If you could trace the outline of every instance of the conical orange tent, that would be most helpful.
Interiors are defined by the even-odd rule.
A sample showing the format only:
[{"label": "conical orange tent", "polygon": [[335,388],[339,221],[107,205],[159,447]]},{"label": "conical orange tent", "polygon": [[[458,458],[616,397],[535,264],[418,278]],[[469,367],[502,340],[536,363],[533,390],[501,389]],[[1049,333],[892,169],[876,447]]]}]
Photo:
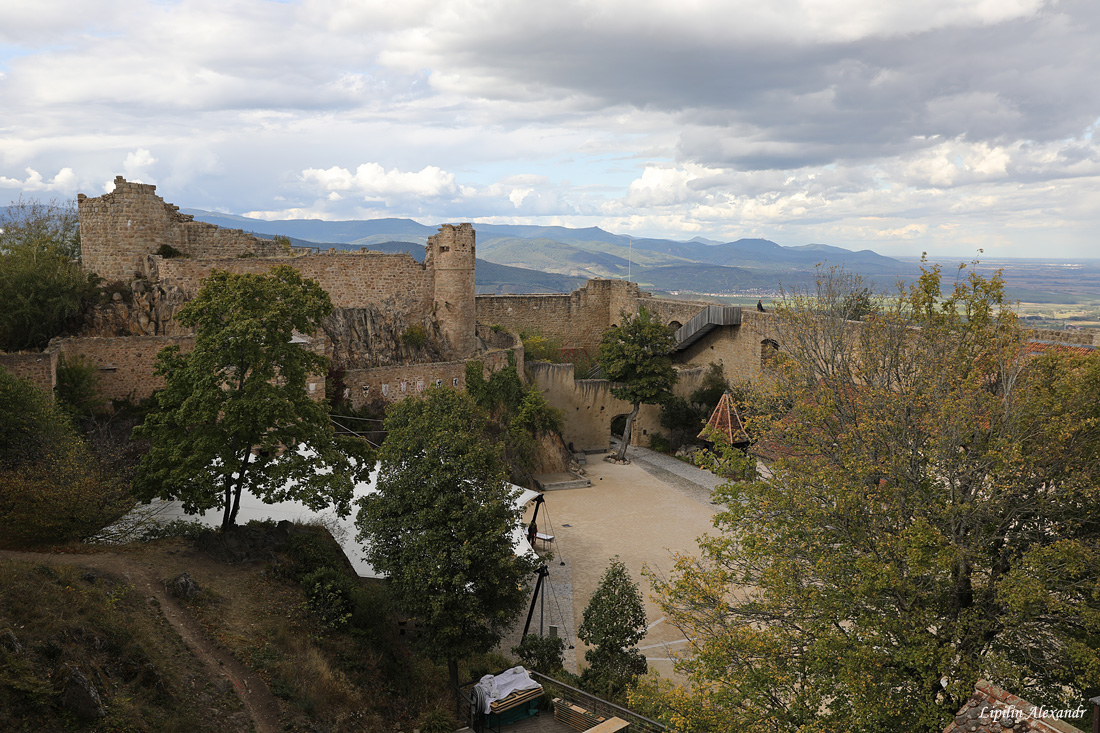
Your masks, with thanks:
[{"label": "conical orange tent", "polygon": [[712,430],[723,436],[732,445],[749,442],[749,438],[735,405],[729,393],[724,393],[711,416],[706,426],[697,437],[700,439],[709,440],[708,434]]}]

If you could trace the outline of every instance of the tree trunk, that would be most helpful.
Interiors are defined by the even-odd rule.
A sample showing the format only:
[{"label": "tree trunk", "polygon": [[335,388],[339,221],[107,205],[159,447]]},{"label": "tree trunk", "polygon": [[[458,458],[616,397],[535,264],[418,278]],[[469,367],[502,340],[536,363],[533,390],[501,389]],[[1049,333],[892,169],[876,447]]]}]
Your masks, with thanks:
[{"label": "tree trunk", "polygon": [[251,448],[246,449],[237,473],[237,479],[232,494],[232,502],[229,501],[229,492],[227,488],[227,513],[223,515],[223,521],[222,530],[227,531],[235,526],[240,504],[240,497],[244,486],[247,480],[247,472],[249,468],[249,460],[251,453]]},{"label": "tree trunk", "polygon": [[632,412],[627,417],[620,446],[619,451],[616,457],[620,461],[626,461],[626,452],[630,442],[633,422],[640,409],[640,403],[634,403]]},{"label": "tree trunk", "polygon": [[234,496],[232,512],[229,518],[229,526],[222,529],[228,529],[235,526],[240,504],[240,499],[243,487],[243,480],[238,482],[234,492]]},{"label": "tree trunk", "polygon": [[460,720],[465,720],[465,712],[463,709],[463,701],[459,692],[458,659],[448,659],[447,662],[449,678],[456,705],[456,711]]},{"label": "tree trunk", "polygon": [[231,525],[232,517],[232,487],[227,483],[227,484],[224,490],[224,502],[223,517],[221,525],[221,529],[223,532],[228,530]]}]

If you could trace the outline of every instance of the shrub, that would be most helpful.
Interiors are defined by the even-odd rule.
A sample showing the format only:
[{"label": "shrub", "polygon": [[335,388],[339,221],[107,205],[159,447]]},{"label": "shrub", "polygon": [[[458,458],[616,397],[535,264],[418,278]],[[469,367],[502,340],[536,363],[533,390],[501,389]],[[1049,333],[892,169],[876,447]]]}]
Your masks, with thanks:
[{"label": "shrub", "polygon": [[707,372],[700,387],[690,394],[690,402],[702,405],[709,411],[713,411],[723,394],[728,388],[728,384],[724,374],[724,370],[721,363],[710,362]]},{"label": "shrub", "polygon": [[533,436],[550,432],[560,432],[562,428],[563,416],[561,411],[550,406],[542,392],[537,389],[526,389],[513,422],[513,426],[526,431]]},{"label": "shrub", "polygon": [[285,552],[292,564],[291,571],[292,576],[300,580],[311,573],[323,569],[339,569],[343,561],[340,556],[340,550],[329,536],[320,531],[294,533],[290,535]]},{"label": "shrub", "polygon": [[441,708],[435,708],[423,714],[419,719],[417,726],[422,733],[450,733],[458,729],[458,724],[451,713]]},{"label": "shrub", "polygon": [[756,477],[756,461],[754,457],[737,448],[730,445],[723,435],[708,428],[708,439],[713,440],[713,446],[709,449],[700,451],[693,456],[692,462],[699,467],[709,471],[720,477],[734,481],[753,481]]},{"label": "shrub", "polygon": [[423,347],[428,342],[428,335],[424,327],[418,324],[414,324],[407,327],[402,335],[402,342],[409,347],[418,349]]},{"label": "shrub", "polygon": [[193,540],[216,531],[212,527],[196,519],[191,520],[177,519],[164,524],[155,524],[142,532],[139,541],[147,541],[166,538],[181,537]]},{"label": "shrub", "polygon": [[155,252],[155,254],[168,259],[186,257],[185,253],[169,244],[161,244]]},{"label": "shrub", "polygon": [[124,485],[106,472],[74,429],[60,407],[37,387],[0,368],[0,469],[0,523],[5,526],[4,540],[19,544],[61,542],[88,537],[132,506]]},{"label": "shrub", "polygon": [[547,337],[538,332],[524,331],[519,334],[524,346],[525,360],[542,361],[557,363],[562,362],[562,353],[560,340],[552,337]]},{"label": "shrub", "polygon": [[683,443],[694,439],[698,434],[708,416],[704,410],[678,396],[674,396],[663,403],[659,419],[661,426],[668,430],[668,442],[671,450],[678,450]]},{"label": "shrub", "polygon": [[523,666],[546,675],[552,675],[563,669],[563,656],[565,648],[564,638],[556,637],[543,637],[533,634],[526,634],[518,646],[512,647],[512,654],[518,658]]},{"label": "shrub", "polygon": [[98,368],[87,359],[84,355],[80,354],[68,360],[64,355],[60,356],[56,373],[57,383],[55,390],[59,403],[72,416],[78,418],[89,417],[102,409],[106,402],[99,390]]},{"label": "shrub", "polygon": [[324,567],[302,577],[300,581],[307,598],[306,607],[316,614],[324,625],[331,629],[336,629],[346,625],[352,617],[352,606],[351,597],[354,592],[352,588],[353,580],[343,573],[332,568]]},{"label": "shrub", "polygon": [[670,440],[663,435],[658,433],[655,433],[650,436],[649,442],[649,446],[652,450],[664,453],[669,453],[672,451]]}]

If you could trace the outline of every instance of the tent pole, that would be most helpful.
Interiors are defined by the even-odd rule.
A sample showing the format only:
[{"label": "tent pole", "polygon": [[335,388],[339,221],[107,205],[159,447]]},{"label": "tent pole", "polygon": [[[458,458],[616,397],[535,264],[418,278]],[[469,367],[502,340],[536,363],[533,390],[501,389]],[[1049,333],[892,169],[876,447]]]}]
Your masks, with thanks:
[{"label": "tent pole", "polygon": [[521,639],[528,634],[534,611],[536,602],[539,598],[543,580],[548,574],[548,567],[544,564],[537,569],[538,578],[532,599],[531,604]]}]

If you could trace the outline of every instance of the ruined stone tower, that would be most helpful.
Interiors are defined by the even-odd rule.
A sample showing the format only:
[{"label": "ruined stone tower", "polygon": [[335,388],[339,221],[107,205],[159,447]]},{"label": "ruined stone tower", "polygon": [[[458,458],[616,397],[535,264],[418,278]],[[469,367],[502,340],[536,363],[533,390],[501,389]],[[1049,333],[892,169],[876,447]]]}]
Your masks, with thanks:
[{"label": "ruined stone tower", "polygon": [[457,225],[442,225],[439,233],[429,238],[426,259],[429,269],[434,270],[434,311],[441,330],[451,344],[455,358],[464,358],[473,354],[476,348],[475,261],[475,232],[471,223],[464,223]]},{"label": "ruined stone tower", "polygon": [[127,281],[142,272],[142,259],[166,247],[191,257],[277,256],[284,253],[272,241],[259,239],[241,230],[225,229],[207,223],[194,221],[194,216],[179,213],[179,207],[168,203],[155,193],[157,186],[126,181],[122,176],[116,176],[112,193],[93,198],[78,193],[78,210],[80,227],[82,264],[86,269],[96,273],[106,281]]},{"label": "ruined stone tower", "polygon": [[91,199],[82,194],[78,194],[82,262],[85,268],[100,275],[105,281],[129,280],[140,267],[139,262],[141,256],[154,252],[163,244],[178,248],[181,243],[178,234],[169,224],[174,213],[155,194],[155,185],[128,182],[118,175],[113,193]]}]

